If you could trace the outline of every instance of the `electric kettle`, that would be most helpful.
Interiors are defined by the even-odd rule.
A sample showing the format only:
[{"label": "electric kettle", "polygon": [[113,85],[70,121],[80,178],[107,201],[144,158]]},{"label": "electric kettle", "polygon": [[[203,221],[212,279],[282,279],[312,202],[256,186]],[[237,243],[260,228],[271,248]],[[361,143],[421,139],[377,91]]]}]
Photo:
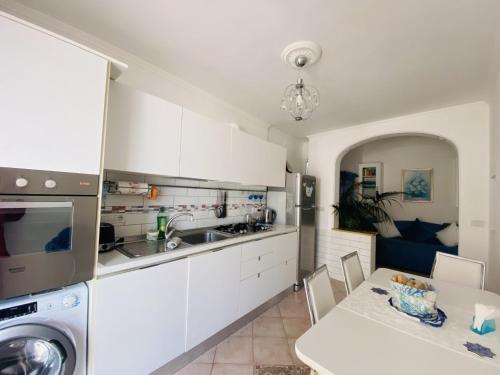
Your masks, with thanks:
[{"label": "electric kettle", "polygon": [[277,213],[276,212],[276,211],[270,208],[266,208],[264,214],[264,219],[266,224],[273,224],[274,220],[275,221]]}]

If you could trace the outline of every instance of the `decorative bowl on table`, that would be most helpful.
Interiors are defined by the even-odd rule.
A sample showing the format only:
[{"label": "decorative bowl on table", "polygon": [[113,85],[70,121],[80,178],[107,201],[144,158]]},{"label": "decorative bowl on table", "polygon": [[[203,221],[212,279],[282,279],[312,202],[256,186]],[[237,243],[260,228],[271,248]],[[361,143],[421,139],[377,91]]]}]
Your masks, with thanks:
[{"label": "decorative bowl on table", "polygon": [[391,278],[390,284],[391,292],[391,303],[396,309],[409,315],[423,319],[433,319],[437,317],[438,313],[436,306],[437,293],[426,284],[413,279],[409,279],[402,275],[396,275]]}]

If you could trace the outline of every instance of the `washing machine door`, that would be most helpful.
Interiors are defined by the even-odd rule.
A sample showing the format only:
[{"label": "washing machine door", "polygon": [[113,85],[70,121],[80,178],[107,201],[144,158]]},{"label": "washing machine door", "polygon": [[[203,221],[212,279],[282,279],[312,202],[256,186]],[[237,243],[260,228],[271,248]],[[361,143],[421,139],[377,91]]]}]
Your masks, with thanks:
[{"label": "washing machine door", "polygon": [[75,348],[71,340],[62,332],[54,327],[38,324],[21,324],[0,330],[0,375],[73,375],[76,363],[76,353]]}]

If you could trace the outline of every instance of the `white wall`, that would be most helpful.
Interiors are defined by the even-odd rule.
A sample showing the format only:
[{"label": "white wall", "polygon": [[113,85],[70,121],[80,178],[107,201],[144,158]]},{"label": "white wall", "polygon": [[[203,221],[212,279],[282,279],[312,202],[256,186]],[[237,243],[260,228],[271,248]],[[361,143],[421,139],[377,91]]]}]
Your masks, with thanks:
[{"label": "white wall", "polygon": [[370,123],[316,134],[309,137],[309,158],[311,174],[318,176],[318,230],[330,230],[334,225],[334,216],[330,207],[338,198],[338,181],[340,166],[340,158],[348,149],[367,141],[392,134],[397,135],[427,134],[445,138],[452,142],[458,151],[459,167],[459,200],[460,242],[459,251],[461,255],[484,260],[488,260],[489,244],[489,206],[490,202],[489,193],[490,154],[489,107],[486,102],[477,102]]},{"label": "white wall", "polygon": [[458,201],[457,193],[458,163],[456,150],[453,145],[446,141],[431,137],[415,136],[404,136],[402,137],[392,137],[368,142],[349,151],[341,161],[341,170],[347,170],[358,174],[359,164],[371,162],[383,162],[383,177],[382,188],[384,192],[393,191],[402,191],[401,180],[402,169],[427,168],[433,168],[433,202],[408,202],[400,199],[401,205],[394,205],[388,208],[388,211],[395,220],[412,220],[416,218],[425,221],[439,223],[458,221]]}]

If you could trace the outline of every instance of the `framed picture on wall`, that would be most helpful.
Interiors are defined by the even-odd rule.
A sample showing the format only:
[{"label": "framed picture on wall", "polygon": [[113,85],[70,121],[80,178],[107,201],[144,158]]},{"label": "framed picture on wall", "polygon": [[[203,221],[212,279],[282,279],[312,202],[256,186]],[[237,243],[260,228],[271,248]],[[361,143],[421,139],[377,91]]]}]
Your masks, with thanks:
[{"label": "framed picture on wall", "polygon": [[402,169],[402,192],[404,193],[401,200],[408,202],[432,202],[433,196],[433,169]]}]

